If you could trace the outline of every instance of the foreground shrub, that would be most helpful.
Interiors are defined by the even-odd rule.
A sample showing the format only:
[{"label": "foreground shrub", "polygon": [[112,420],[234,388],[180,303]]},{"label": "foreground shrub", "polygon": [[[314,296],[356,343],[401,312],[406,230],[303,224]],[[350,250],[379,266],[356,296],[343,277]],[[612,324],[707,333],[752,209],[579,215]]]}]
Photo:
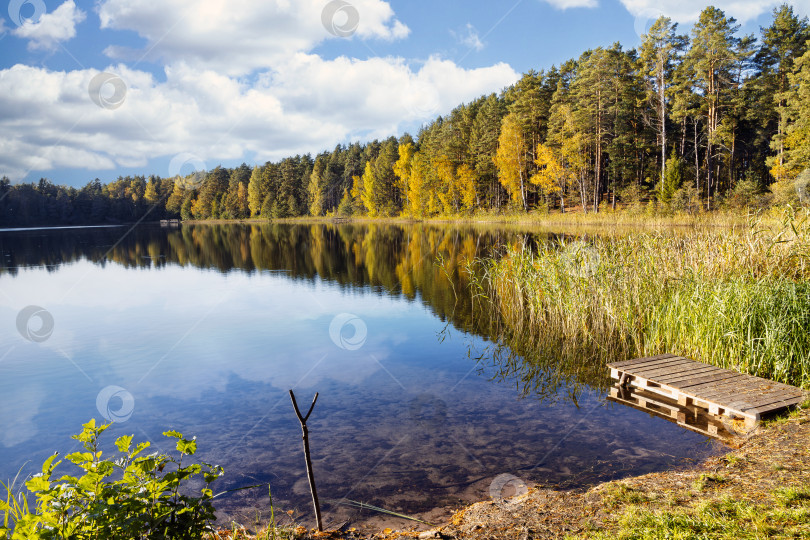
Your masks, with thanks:
[{"label": "foreground shrub", "polygon": [[[177,457],[156,453],[144,454],[151,444],[143,441],[133,447],[133,436],[121,436],[115,442],[118,453],[103,460],[98,439],[112,424],[97,426],[92,419],[75,438],[82,444],[83,450],[66,455],[64,459],[78,467],[78,476],[67,474],[55,479],[55,470],[61,463],[55,455],[44,462],[41,472],[28,480],[24,486],[36,498],[32,509],[25,493],[13,494],[13,485],[6,486],[6,501],[0,500],[0,538],[21,539],[152,539],[201,538],[211,527],[214,519],[213,494],[209,485],[223,474],[222,467],[205,464],[183,464],[184,457],[193,455],[196,450],[196,439],[186,439],[177,431],[168,431],[163,434],[176,442]],[[189,494],[189,484],[200,481],[200,476],[203,486],[198,497]]]}]

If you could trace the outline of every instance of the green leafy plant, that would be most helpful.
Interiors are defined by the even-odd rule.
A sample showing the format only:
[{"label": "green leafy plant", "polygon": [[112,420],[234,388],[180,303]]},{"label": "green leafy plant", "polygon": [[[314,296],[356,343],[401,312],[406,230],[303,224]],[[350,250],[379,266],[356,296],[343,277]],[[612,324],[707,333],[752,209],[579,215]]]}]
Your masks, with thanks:
[{"label": "green leafy plant", "polygon": [[[210,484],[223,474],[222,468],[204,463],[184,465],[183,459],[196,453],[196,439],[185,439],[180,432],[168,431],[163,434],[174,441],[178,456],[144,452],[150,447],[149,441],[133,445],[133,435],[121,436],[115,442],[118,453],[105,459],[99,445],[100,436],[111,424],[97,426],[94,419],[83,425],[82,432],[72,437],[82,443],[83,450],[66,455],[64,459],[78,467],[78,475],[67,474],[55,479],[55,470],[63,461],[56,461],[56,454],[45,460],[41,472],[25,482],[25,487],[37,499],[30,509],[25,494],[12,495],[12,485],[6,487],[6,502],[0,501],[0,516],[2,520],[0,538],[21,539],[144,539],[201,538],[211,527],[214,517]],[[200,476],[205,484],[198,496],[191,495],[184,486]]]}]

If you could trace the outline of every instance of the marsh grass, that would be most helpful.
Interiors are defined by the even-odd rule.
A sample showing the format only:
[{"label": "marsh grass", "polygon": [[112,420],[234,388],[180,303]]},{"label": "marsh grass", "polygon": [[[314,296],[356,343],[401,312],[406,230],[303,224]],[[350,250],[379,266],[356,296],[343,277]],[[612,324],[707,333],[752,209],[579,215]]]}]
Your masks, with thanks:
[{"label": "marsh grass", "polygon": [[670,352],[715,365],[810,389],[810,242],[810,212],[787,210],[778,224],[765,226],[760,219],[752,219],[743,229],[698,229],[684,233],[646,232],[541,245],[535,251],[523,246],[509,246],[502,256],[483,261],[474,286],[477,297],[484,297],[491,313],[508,331],[504,340],[519,340],[525,350],[529,341],[535,349],[555,351],[559,362],[571,364],[566,372],[576,377],[578,371],[590,376],[593,369],[603,369],[604,362]]}]

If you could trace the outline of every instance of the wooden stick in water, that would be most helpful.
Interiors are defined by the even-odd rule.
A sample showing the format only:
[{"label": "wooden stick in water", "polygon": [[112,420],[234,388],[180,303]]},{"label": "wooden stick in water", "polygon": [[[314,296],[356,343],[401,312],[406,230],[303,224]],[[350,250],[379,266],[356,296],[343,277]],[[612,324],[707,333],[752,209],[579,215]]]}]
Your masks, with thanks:
[{"label": "wooden stick in water", "polygon": [[309,483],[312,495],[318,530],[319,532],[323,530],[321,514],[314,478],[308,438],[308,429],[306,423],[313,410],[318,397],[318,393],[315,394],[311,405],[305,417],[301,413],[298,406],[292,388],[289,392],[296,415],[301,425],[305,458]]}]

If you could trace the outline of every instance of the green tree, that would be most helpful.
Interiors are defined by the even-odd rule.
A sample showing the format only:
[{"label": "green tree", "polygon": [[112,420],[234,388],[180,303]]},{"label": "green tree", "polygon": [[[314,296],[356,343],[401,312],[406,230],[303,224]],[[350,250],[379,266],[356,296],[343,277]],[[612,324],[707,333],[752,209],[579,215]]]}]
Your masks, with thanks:
[{"label": "green tree", "polygon": [[807,17],[800,19],[789,5],[783,4],[773,10],[774,21],[769,27],[761,29],[761,46],[755,57],[755,62],[758,69],[757,77],[762,97],[757,104],[759,114],[764,117],[764,121],[774,133],[770,142],[770,148],[775,154],[767,162],[775,179],[779,182],[785,175],[785,143],[790,115],[790,108],[788,102],[794,90],[790,83],[790,76],[794,70],[795,63],[807,50],[807,41],[810,37],[810,30]]},{"label": "green tree", "polygon": [[706,186],[707,208],[710,208],[712,190],[717,180],[715,172],[715,149],[720,141],[720,131],[723,114],[729,103],[730,91],[736,80],[734,73],[739,64],[743,59],[740,48],[740,39],[735,35],[739,28],[734,18],[728,17],[720,10],[714,7],[707,7],[701,13],[699,19],[692,28],[692,42],[684,62],[688,68],[694,91],[698,97],[706,122]]},{"label": "green tree", "polygon": [[509,112],[503,119],[498,147],[494,160],[498,173],[499,180],[509,194],[513,204],[521,207],[524,211],[528,210],[525,185],[526,167],[526,142],[517,115]]},{"label": "green tree", "polygon": [[263,173],[261,169],[257,166],[254,166],[249,180],[247,201],[251,217],[256,217],[262,214],[262,206],[266,196],[262,185]]},{"label": "green tree", "polygon": [[675,194],[681,186],[683,179],[683,161],[674,154],[666,161],[665,168],[664,180],[661,184],[657,192],[657,196],[659,201],[665,204],[669,204]]},{"label": "green tree", "polygon": [[649,91],[655,102],[656,122],[659,137],[661,174],[661,185],[663,189],[665,169],[667,142],[667,100],[673,72],[676,62],[688,43],[687,36],[676,35],[678,25],[665,16],[660,16],[646,34],[642,36],[642,43],[640,53],[640,58],[644,66],[645,77],[649,85]]}]

